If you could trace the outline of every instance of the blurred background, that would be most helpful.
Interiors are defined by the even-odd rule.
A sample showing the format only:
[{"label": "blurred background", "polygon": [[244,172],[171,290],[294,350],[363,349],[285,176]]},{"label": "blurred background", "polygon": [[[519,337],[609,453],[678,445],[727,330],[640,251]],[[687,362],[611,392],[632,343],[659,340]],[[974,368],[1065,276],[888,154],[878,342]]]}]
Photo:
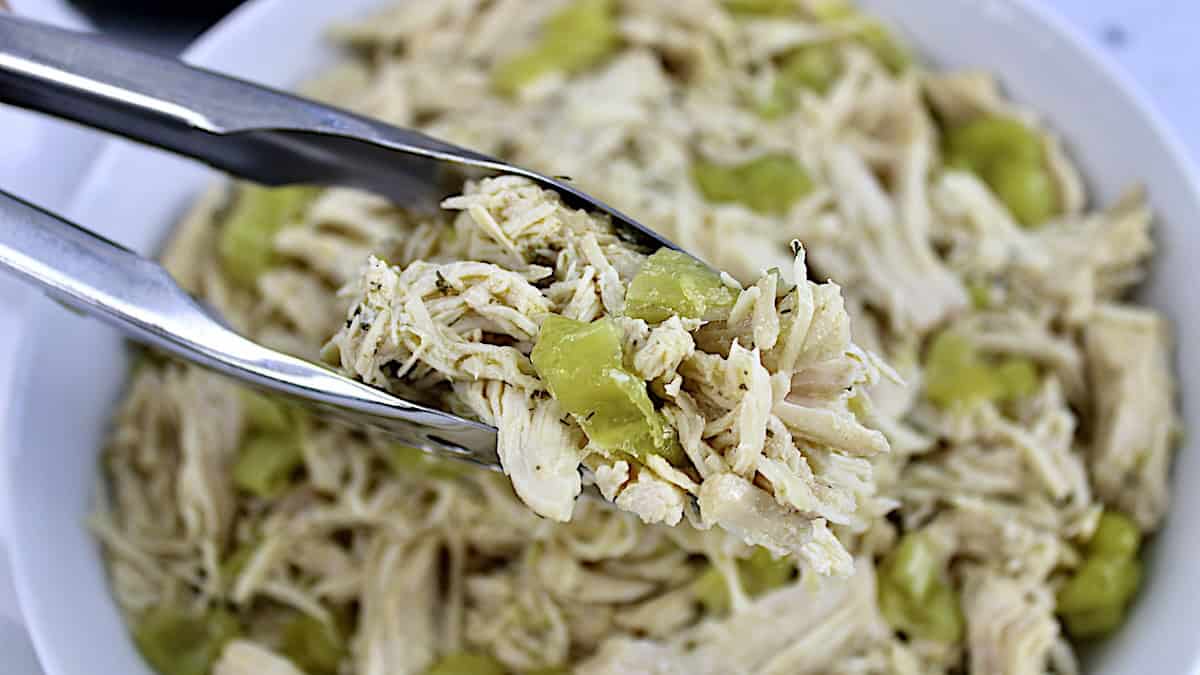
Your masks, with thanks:
[{"label": "blurred background", "polygon": [[[1160,102],[1163,110],[1196,152],[1200,155],[1200,88],[1193,86],[1198,53],[1194,48],[1196,30],[1200,25],[1200,0],[1039,0],[1059,11],[1084,31],[1088,38],[1105,46]],[[100,30],[152,50],[164,53],[177,53],[206,28],[239,5],[242,0],[193,0],[182,2],[164,2],[160,0],[72,0],[68,3]],[[8,0],[19,9],[23,6],[59,2],[64,0]]]},{"label": "blurred background", "polygon": [[[1084,38],[1098,45],[1135,80],[1189,148],[1194,160],[1200,160],[1200,88],[1194,85],[1200,64],[1195,46],[1196,30],[1200,25],[1200,0],[1039,0],[1053,8],[1077,28]],[[130,45],[163,54],[177,55],[203,31],[242,3],[238,0],[186,0],[177,3],[160,0],[6,0],[16,13],[68,27],[96,29]],[[52,209],[61,210],[102,140],[100,135],[27,113],[0,107],[0,128],[5,129],[3,150],[0,154],[0,187]],[[32,651],[24,638],[9,578],[3,543],[4,523],[0,522],[0,673],[37,673]],[[21,330],[20,319],[26,290],[8,278],[0,276],[0,355],[12,353]],[[5,409],[8,373],[0,358],[0,409]]]}]

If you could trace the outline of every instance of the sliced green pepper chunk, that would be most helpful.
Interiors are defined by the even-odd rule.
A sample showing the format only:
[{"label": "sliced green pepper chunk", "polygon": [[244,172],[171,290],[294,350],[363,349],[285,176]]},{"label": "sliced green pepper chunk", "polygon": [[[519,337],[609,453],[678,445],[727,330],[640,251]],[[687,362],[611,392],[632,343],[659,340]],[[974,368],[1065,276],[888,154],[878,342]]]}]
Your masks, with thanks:
[{"label": "sliced green pepper chunk", "polygon": [[229,214],[222,228],[218,245],[218,252],[224,271],[236,282],[247,287],[253,287],[261,273],[269,267],[274,258],[273,243],[276,233],[300,214],[317,194],[317,188],[302,187],[267,188],[250,184],[240,187]]},{"label": "sliced green pepper chunk", "polygon": [[731,603],[728,588],[723,575],[716,566],[710,566],[693,581],[690,587],[692,594],[703,607],[706,613],[712,615],[723,615],[729,613]]},{"label": "sliced green pepper chunk", "polygon": [[1081,565],[1059,590],[1057,596],[1057,610],[1072,637],[1093,639],[1115,630],[1122,622],[1129,603],[1139,587],[1142,573],[1141,564],[1137,557],[1141,540],[1140,530],[1130,517],[1115,511],[1107,510],[1102,513],[1096,529],[1087,545],[1088,554]]},{"label": "sliced green pepper chunk", "polygon": [[1087,558],[1067,583],[1059,591],[1057,598],[1057,610],[1064,615],[1100,610],[1110,607],[1122,608],[1140,584],[1141,568],[1139,561],[1133,558],[1109,556],[1093,556]]},{"label": "sliced green pepper chunk", "polygon": [[402,475],[416,475],[441,480],[455,480],[469,474],[472,470],[471,466],[464,462],[438,458],[417,448],[400,444],[395,444],[388,447],[384,455],[385,460],[394,473]]},{"label": "sliced green pepper chunk", "polygon": [[720,276],[700,262],[681,252],[662,248],[649,257],[631,281],[626,296],[626,315],[653,323],[661,322],[675,315],[689,318],[710,319],[720,318],[736,301],[736,293],[722,282]]},{"label": "sliced green pepper chunk", "polygon": [[465,651],[448,654],[442,657],[427,671],[425,675],[506,675],[506,670],[501,663],[489,655]]},{"label": "sliced green pepper chunk", "polygon": [[966,288],[973,308],[977,310],[986,310],[991,306],[992,300],[990,287],[986,282],[976,281],[967,281]]},{"label": "sliced green pepper chunk", "polygon": [[1107,606],[1100,609],[1066,614],[1062,617],[1069,634],[1076,639],[1089,639],[1101,637],[1111,633],[1119,627],[1124,620],[1125,610],[1122,606]]},{"label": "sliced green pepper chunk", "polygon": [[941,574],[935,556],[926,539],[917,532],[902,537],[886,562],[886,569],[890,580],[905,590],[908,595],[915,598],[925,598]]},{"label": "sliced green pepper chunk", "polygon": [[552,72],[561,71],[571,74],[585,70],[601,62],[620,45],[613,0],[578,0],[548,19],[537,44],[498,66],[492,74],[493,85],[500,93],[511,96],[516,94],[526,85]]},{"label": "sliced green pepper chunk", "polygon": [[813,44],[798,49],[785,56],[780,66],[779,76],[781,81],[791,86],[806,88],[824,94],[837,79],[841,72],[841,62],[832,44]]},{"label": "sliced green pepper chunk", "polygon": [[1125,557],[1135,557],[1139,551],[1141,540],[1141,536],[1139,528],[1129,516],[1119,512],[1106,509],[1100,516],[1096,529],[1088,543],[1089,553],[1093,555],[1103,555]]},{"label": "sliced green pepper chunk", "polygon": [[[794,577],[796,570],[795,565],[785,558],[775,558],[766,548],[756,547],[748,558],[736,561],[739,580],[744,591],[752,598],[788,584]],[[727,585],[723,576],[717,567],[711,566],[692,582],[691,591],[704,608],[706,613],[712,615],[721,615],[729,613],[731,602]]]},{"label": "sliced green pepper chunk", "polygon": [[586,323],[559,316],[549,316],[543,323],[531,356],[535,369],[553,396],[567,412],[576,416],[591,442],[609,451],[620,452],[643,461],[651,454],[662,455],[673,464],[680,464],[685,458],[671,428],[649,398],[645,382],[625,369],[623,365],[620,328],[609,318]]},{"label": "sliced green pepper chunk", "polygon": [[957,593],[948,584],[941,582],[934,584],[924,598],[914,599],[899,585],[881,582],[878,591],[878,599],[881,612],[890,625],[895,629],[916,637],[952,644],[960,640],[963,632],[963,621]]},{"label": "sliced green pepper chunk", "polygon": [[134,640],[146,661],[157,672],[163,675],[207,675],[227,643],[241,632],[237,619],[224,610],[213,610],[203,615],[197,616],[166,606],[159,606],[148,611],[137,622],[133,630]]},{"label": "sliced green pepper chunk", "polygon": [[242,402],[243,413],[250,429],[270,433],[279,433],[286,432],[293,428],[293,421],[287,407],[278,401],[267,396],[248,389],[243,389],[239,392]]},{"label": "sliced green pepper chunk", "polygon": [[876,19],[867,18],[848,3],[841,0],[830,0],[816,4],[813,11],[817,19],[823,22],[835,24],[854,24],[857,28],[856,37],[861,44],[869,50],[884,67],[894,74],[899,74],[908,68],[912,61],[910,53],[891,33],[884,24]]},{"label": "sliced green pepper chunk", "polygon": [[308,675],[336,675],[339,666],[347,651],[346,643],[337,630],[306,614],[298,614],[284,626],[281,644],[281,653]]},{"label": "sliced green pepper chunk", "polygon": [[739,573],[743,587],[750,596],[754,597],[785,585],[794,577],[796,570],[795,564],[788,559],[783,557],[776,558],[770,551],[762,547],[756,547],[747,559],[737,561]]},{"label": "sliced green pepper chunk", "polygon": [[983,175],[984,179],[1002,203],[1004,203],[1017,221],[1026,226],[1033,226],[1044,222],[1054,215],[1057,209],[1057,199],[1056,188],[1047,169],[1039,164],[1029,164],[1008,160],[997,160]]},{"label": "sliced green pepper chunk", "polygon": [[691,166],[691,176],[697,187],[707,200],[713,202],[724,203],[741,201],[742,189],[739,178],[733,168],[718,164],[700,160]]},{"label": "sliced green pepper chunk", "polygon": [[758,102],[755,109],[758,114],[767,119],[773,119],[789,112],[795,107],[797,90],[810,90],[824,95],[841,74],[841,61],[833,44],[813,44],[796,49],[783,57],[780,62],[774,86],[767,98]]},{"label": "sliced green pepper chunk", "polygon": [[1055,214],[1059,208],[1057,191],[1045,161],[1041,140],[1037,133],[1019,121],[1008,117],[991,115],[978,118],[947,130],[945,140],[946,165],[975,173],[986,183],[1019,223],[1028,227],[1040,224]]},{"label": "sliced green pepper chunk", "polygon": [[982,357],[967,337],[947,329],[934,338],[926,354],[925,396],[941,408],[947,409],[957,406],[970,406],[985,401],[1007,401],[1031,395],[1037,391],[1038,375],[1036,366],[1031,360],[1019,357],[991,360]]},{"label": "sliced green pepper chunk", "polygon": [[902,536],[897,546],[881,562],[878,568],[877,591],[881,613],[893,628],[917,637],[944,642],[956,642],[962,637],[963,619],[957,593],[945,578],[938,559],[925,535],[919,532],[911,532]]},{"label": "sliced green pepper chunk", "polygon": [[1043,159],[1042,144],[1036,133],[1019,121],[1008,117],[994,116],[983,116],[947,130],[945,142],[948,155],[959,158],[975,169],[982,169],[996,158],[1002,156],[1020,163],[1039,164]]},{"label": "sliced green pepper chunk", "polygon": [[909,52],[879,20],[868,20],[861,27],[858,34],[858,38],[892,74],[898,74],[906,70],[912,62],[912,58]]},{"label": "sliced green pepper chunk", "polygon": [[694,163],[691,170],[693,180],[706,199],[713,202],[739,202],[758,212],[766,214],[782,214],[814,187],[807,170],[788,155],[768,154],[740,165],[728,166],[702,161]]},{"label": "sliced green pepper chunk", "polygon": [[1022,358],[1009,358],[1001,361],[993,367],[993,377],[997,380],[998,398],[1005,400],[1028,397],[1036,393],[1038,386],[1038,374],[1036,366],[1030,359]]},{"label": "sliced green pepper chunk", "polygon": [[796,13],[797,9],[795,0],[722,0],[722,3],[730,13],[744,15],[777,16],[784,16]]},{"label": "sliced green pepper chunk", "polygon": [[254,434],[242,446],[233,467],[233,479],[236,487],[263,498],[268,498],[278,495],[286,488],[292,473],[303,464],[303,457],[299,438],[292,434]]}]

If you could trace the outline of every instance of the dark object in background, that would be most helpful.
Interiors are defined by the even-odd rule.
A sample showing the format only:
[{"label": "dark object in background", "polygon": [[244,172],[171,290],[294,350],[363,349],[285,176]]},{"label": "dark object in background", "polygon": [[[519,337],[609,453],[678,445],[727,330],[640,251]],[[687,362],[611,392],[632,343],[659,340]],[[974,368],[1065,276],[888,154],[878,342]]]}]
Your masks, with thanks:
[{"label": "dark object in background", "polygon": [[99,30],[130,45],[173,56],[183,49],[202,32],[240,4],[243,0],[188,0],[176,1],[152,0],[70,0],[71,4],[88,17]]}]

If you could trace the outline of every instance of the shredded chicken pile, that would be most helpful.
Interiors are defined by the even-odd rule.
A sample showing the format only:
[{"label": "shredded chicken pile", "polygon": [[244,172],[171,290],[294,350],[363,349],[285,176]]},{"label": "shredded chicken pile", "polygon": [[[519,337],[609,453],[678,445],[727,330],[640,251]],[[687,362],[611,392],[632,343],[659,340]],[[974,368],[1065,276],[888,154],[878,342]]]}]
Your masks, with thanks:
[{"label": "shredded chicken pile", "polygon": [[[851,344],[849,323],[837,285],[809,283],[801,249],[795,263],[796,287],[781,287],[778,273],[765,274],[713,322],[674,316],[654,325],[623,315],[627,285],[647,257],[616,237],[606,220],[564,207],[556,195],[516,176],[488,179],[442,204],[459,214],[426,259],[395,268],[374,257],[347,290],[352,304],[345,324],[327,348],[346,372],[376,386],[432,396],[443,383],[447,408],[462,409],[499,429],[499,457],[520,498],[541,516],[567,522],[581,488],[580,466],[585,464],[604,497],[648,523],[678,524],[687,511],[698,527],[719,526],[779,555],[795,555],[823,574],[849,575],[850,555],[826,527],[831,522],[861,532],[890,506],[875,499],[869,458],[888,450],[884,435],[859,423],[848,402],[879,376],[873,357]],[[642,460],[590,444],[576,420],[550,398],[528,359],[541,322],[552,313],[585,322],[616,316],[629,369],[655,391],[687,457],[685,466],[673,466],[662,454],[648,453]]]},{"label": "shredded chicken pile", "polygon": [[[1074,614],[1063,606],[1066,590],[1088,570],[1099,522],[1127,523],[1134,534],[1152,534],[1169,509],[1168,468],[1178,435],[1169,322],[1129,298],[1153,254],[1152,216],[1141,189],[1112,204],[1095,204],[1053,132],[1034,112],[1004,99],[994,78],[982,72],[932,72],[886,51],[869,17],[826,12],[829,1],[697,0],[427,0],[334,28],[335,37],[354,48],[344,65],[306,87],[305,92],[554,175],[563,175],[723,270],[741,285],[731,316],[702,326],[680,320],[644,325],[620,317],[626,283],[643,258],[612,239],[605,226],[510,178],[480,183],[446,203],[454,216],[418,217],[373,195],[324,189],[269,237],[270,259],[249,285],[222,264],[220,240],[242,189],[213,191],[181,225],[164,261],[181,283],[257,341],[312,360],[333,356],[364,380],[495,423],[507,435],[501,449],[510,478],[415,460],[389,442],[294,413],[285,432],[296,450],[280,484],[251,493],[232,474],[262,431],[254,406],[233,384],[196,369],[146,358],[135,371],[104,458],[109,488],[93,522],[108,559],[114,593],[146,653],[170,631],[149,629],[158,607],[185,617],[234,616],[236,623],[200,662],[221,675],[263,673],[423,674],[449,659],[471,657],[501,673],[555,672],[1065,675],[1079,672],[1070,631],[1119,621],[1125,605]],[[628,367],[646,381],[688,456],[684,468],[594,452],[571,417],[556,414],[527,358],[543,313],[620,321]],[[616,18],[601,59],[547,70],[512,91],[497,91],[495,72],[521,56],[568,9],[588,1]],[[822,519],[832,524],[824,558],[846,577],[815,575],[816,555],[772,559],[728,532],[743,522],[714,495],[746,494],[815,531]],[[1022,168],[1037,161],[1037,203],[960,151],[994,151],[985,134],[961,132],[979,119],[1003,120],[983,132],[1028,130]],[[795,198],[781,205],[702,185],[710,166],[780,169]],[[829,327],[828,350],[779,363],[800,306]],[[619,508],[576,497],[581,480],[593,480]],[[842,420],[855,437],[815,434],[820,416]],[[817,84],[771,99],[796,71]],[[877,353],[904,382],[871,376]],[[297,640],[298,627],[324,627],[327,639]],[[828,384],[855,385],[867,395],[851,399]],[[517,432],[548,441],[517,445]]]}]

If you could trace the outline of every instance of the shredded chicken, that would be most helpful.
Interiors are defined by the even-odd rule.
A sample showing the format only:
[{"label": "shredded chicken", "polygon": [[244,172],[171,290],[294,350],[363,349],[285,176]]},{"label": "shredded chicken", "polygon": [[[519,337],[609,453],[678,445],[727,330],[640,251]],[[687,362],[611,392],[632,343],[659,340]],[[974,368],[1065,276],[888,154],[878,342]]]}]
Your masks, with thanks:
[{"label": "shredded chicken", "polygon": [[[209,673],[424,674],[445,659],[476,658],[497,672],[903,675],[982,673],[1078,674],[1071,621],[1057,598],[1086,568],[1099,524],[1116,518],[1148,536],[1169,512],[1169,462],[1179,435],[1170,322],[1131,296],[1155,253],[1150,185],[1107,205],[1091,196],[1058,132],[983,72],[937,72],[911,62],[875,20],[831,0],[424,0],[332,27],[347,60],[302,89],[306,94],[552,175],[564,176],[718,268],[733,304],[703,318],[630,319],[628,287],[647,259],[598,219],[515,177],[472,182],[433,215],[347,188],[314,190],[248,237],[229,239],[247,185],[210,190],[181,222],[163,260],[181,284],[249,338],[305,359],[330,361],[370,384],[498,426],[505,476],[431,460],[384,437],[331,424],[276,400],[254,398],[217,375],[139,354],[103,457],[106,486],[90,524],[102,544],[115,597],[147,654],[168,652]],[[674,456],[606,451],[552,395],[529,357],[548,315],[615,325],[622,369],[639,383],[678,448]],[[1001,165],[1019,159],[1044,201],[1032,220],[986,156],[963,156],[961,130],[983,119],[985,132],[965,140],[968,152],[998,152],[987,136],[1001,130]],[[165,626],[190,627],[188,649],[171,644]],[[566,43],[575,62],[544,66]],[[748,10],[786,5],[795,11],[760,14]],[[545,37],[577,23],[569,40]],[[605,499],[577,499],[593,486]]]},{"label": "shredded chicken", "polygon": [[[437,247],[447,262],[418,261],[401,270],[372,257],[359,279],[346,289],[351,301],[345,324],[325,349],[346,371],[370,383],[403,392],[413,390],[409,380],[419,379],[429,393],[430,370],[449,385],[445,391],[482,420],[499,427],[499,458],[518,495],[539,515],[566,522],[581,488],[578,467],[594,454],[593,471],[605,466],[605,494],[619,507],[637,514],[645,523],[680,523],[686,500],[698,496],[701,525],[716,524],[774,552],[799,556],[823,574],[849,574],[849,553],[825,528],[825,520],[862,527],[866,520],[857,511],[874,500],[868,458],[888,450],[884,434],[864,426],[848,408],[848,401],[879,376],[874,361],[853,343],[838,287],[804,281],[789,292],[777,292],[775,274],[742,291],[726,319],[706,322],[674,316],[651,329],[642,319],[621,319],[634,371],[649,380],[678,383],[662,391],[662,404],[670,407],[686,396],[702,417],[706,472],[693,465],[677,469],[658,456],[634,463],[589,442],[575,415],[567,416],[545,389],[527,356],[547,315],[575,313],[581,293],[596,305],[582,314],[593,321],[625,306],[625,288],[644,255],[617,240],[606,220],[565,207],[555,194],[519,177],[490,178],[445,201],[445,207],[459,211],[453,222],[454,240]],[[823,464],[861,461],[856,480],[846,481]],[[797,256],[794,278],[807,279],[803,256]],[[626,462],[623,483],[614,483],[616,461]],[[480,260],[458,261],[472,251],[480,252]],[[703,351],[710,344],[722,351]]]}]

